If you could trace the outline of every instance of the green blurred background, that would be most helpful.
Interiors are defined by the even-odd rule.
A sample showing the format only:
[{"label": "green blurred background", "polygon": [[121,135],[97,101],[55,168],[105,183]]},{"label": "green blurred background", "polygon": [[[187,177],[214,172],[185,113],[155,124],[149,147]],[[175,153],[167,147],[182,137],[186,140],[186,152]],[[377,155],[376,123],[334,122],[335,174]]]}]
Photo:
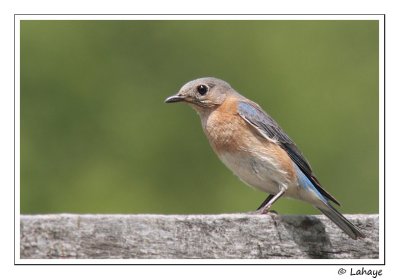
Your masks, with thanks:
[{"label": "green blurred background", "polygon": [[[202,131],[199,118],[191,108],[182,104],[163,104],[164,99],[175,92],[190,79],[206,76],[214,76],[226,80],[239,92],[258,103],[275,118],[305,154],[322,184],[342,203],[341,211],[347,213],[378,213],[378,21],[21,21],[21,214],[66,212],[89,213],[222,213],[254,210],[267,195],[250,188],[236,178],[214,155]],[[293,200],[282,199],[273,206],[280,213],[318,213],[311,206]]]}]

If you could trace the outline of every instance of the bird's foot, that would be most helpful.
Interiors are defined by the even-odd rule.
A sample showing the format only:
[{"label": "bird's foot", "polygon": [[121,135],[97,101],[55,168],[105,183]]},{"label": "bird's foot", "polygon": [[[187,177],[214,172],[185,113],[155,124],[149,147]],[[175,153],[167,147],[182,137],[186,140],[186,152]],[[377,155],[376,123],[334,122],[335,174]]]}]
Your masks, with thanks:
[{"label": "bird's foot", "polygon": [[274,216],[278,215],[278,212],[274,210],[262,209],[258,209],[258,210],[246,212],[246,214],[255,215],[265,215],[265,214]]}]

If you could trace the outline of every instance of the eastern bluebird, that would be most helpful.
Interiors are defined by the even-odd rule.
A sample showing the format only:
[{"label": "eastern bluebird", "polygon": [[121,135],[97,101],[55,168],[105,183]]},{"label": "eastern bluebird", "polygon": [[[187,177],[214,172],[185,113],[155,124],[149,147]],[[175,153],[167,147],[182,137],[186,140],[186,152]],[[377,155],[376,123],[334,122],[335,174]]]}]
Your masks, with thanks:
[{"label": "eastern bluebird", "polygon": [[226,81],[210,77],[193,80],[184,85],[177,94],[167,98],[165,103],[179,102],[183,101],[193,107],[200,116],[202,127],[214,151],[225,165],[237,176],[247,184],[270,194],[257,210],[261,213],[267,213],[272,204],[282,196],[294,198],[310,203],[324,214],[353,239],[364,238],[364,234],[331,205],[330,200],[340,206],[338,201],[323,188],[313,173],[310,165],[295,144],[273,119],[257,104],[236,92]]}]

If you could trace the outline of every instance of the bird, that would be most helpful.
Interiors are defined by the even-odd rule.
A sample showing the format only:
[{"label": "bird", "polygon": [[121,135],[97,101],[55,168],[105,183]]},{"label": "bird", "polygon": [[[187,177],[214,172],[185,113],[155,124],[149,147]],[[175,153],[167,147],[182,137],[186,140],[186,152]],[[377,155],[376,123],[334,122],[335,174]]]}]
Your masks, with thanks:
[{"label": "bird", "polygon": [[164,103],[183,102],[192,107],[200,117],[202,128],[212,148],[219,158],[241,181],[254,188],[269,194],[263,203],[257,208],[256,213],[267,214],[274,203],[283,196],[303,201],[310,204],[325,215],[345,233],[353,239],[365,238],[365,234],[361,230],[342,215],[332,204],[341,205],[333,196],[324,189],[314,174],[308,161],[299,149],[273,118],[266,113],[258,104],[240,94],[225,81],[214,77],[205,77],[190,81],[183,85],[177,93],[167,98]]}]

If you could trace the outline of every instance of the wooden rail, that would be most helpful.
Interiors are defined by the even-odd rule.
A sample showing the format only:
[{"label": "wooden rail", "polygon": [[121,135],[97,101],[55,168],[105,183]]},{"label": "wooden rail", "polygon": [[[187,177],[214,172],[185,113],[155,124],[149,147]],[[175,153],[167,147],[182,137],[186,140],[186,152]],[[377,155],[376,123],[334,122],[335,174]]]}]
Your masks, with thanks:
[{"label": "wooden rail", "polygon": [[146,258],[181,259],[194,258],[281,259],[315,258],[354,259],[364,258],[373,259],[379,257],[378,215],[346,215],[352,222],[362,228],[368,237],[360,240],[353,240],[346,235],[324,216],[296,216],[236,214],[208,215],[82,215],[67,214],[56,214],[52,215],[21,215],[20,257],[25,259],[52,258],[126,258],[139,259]]}]

